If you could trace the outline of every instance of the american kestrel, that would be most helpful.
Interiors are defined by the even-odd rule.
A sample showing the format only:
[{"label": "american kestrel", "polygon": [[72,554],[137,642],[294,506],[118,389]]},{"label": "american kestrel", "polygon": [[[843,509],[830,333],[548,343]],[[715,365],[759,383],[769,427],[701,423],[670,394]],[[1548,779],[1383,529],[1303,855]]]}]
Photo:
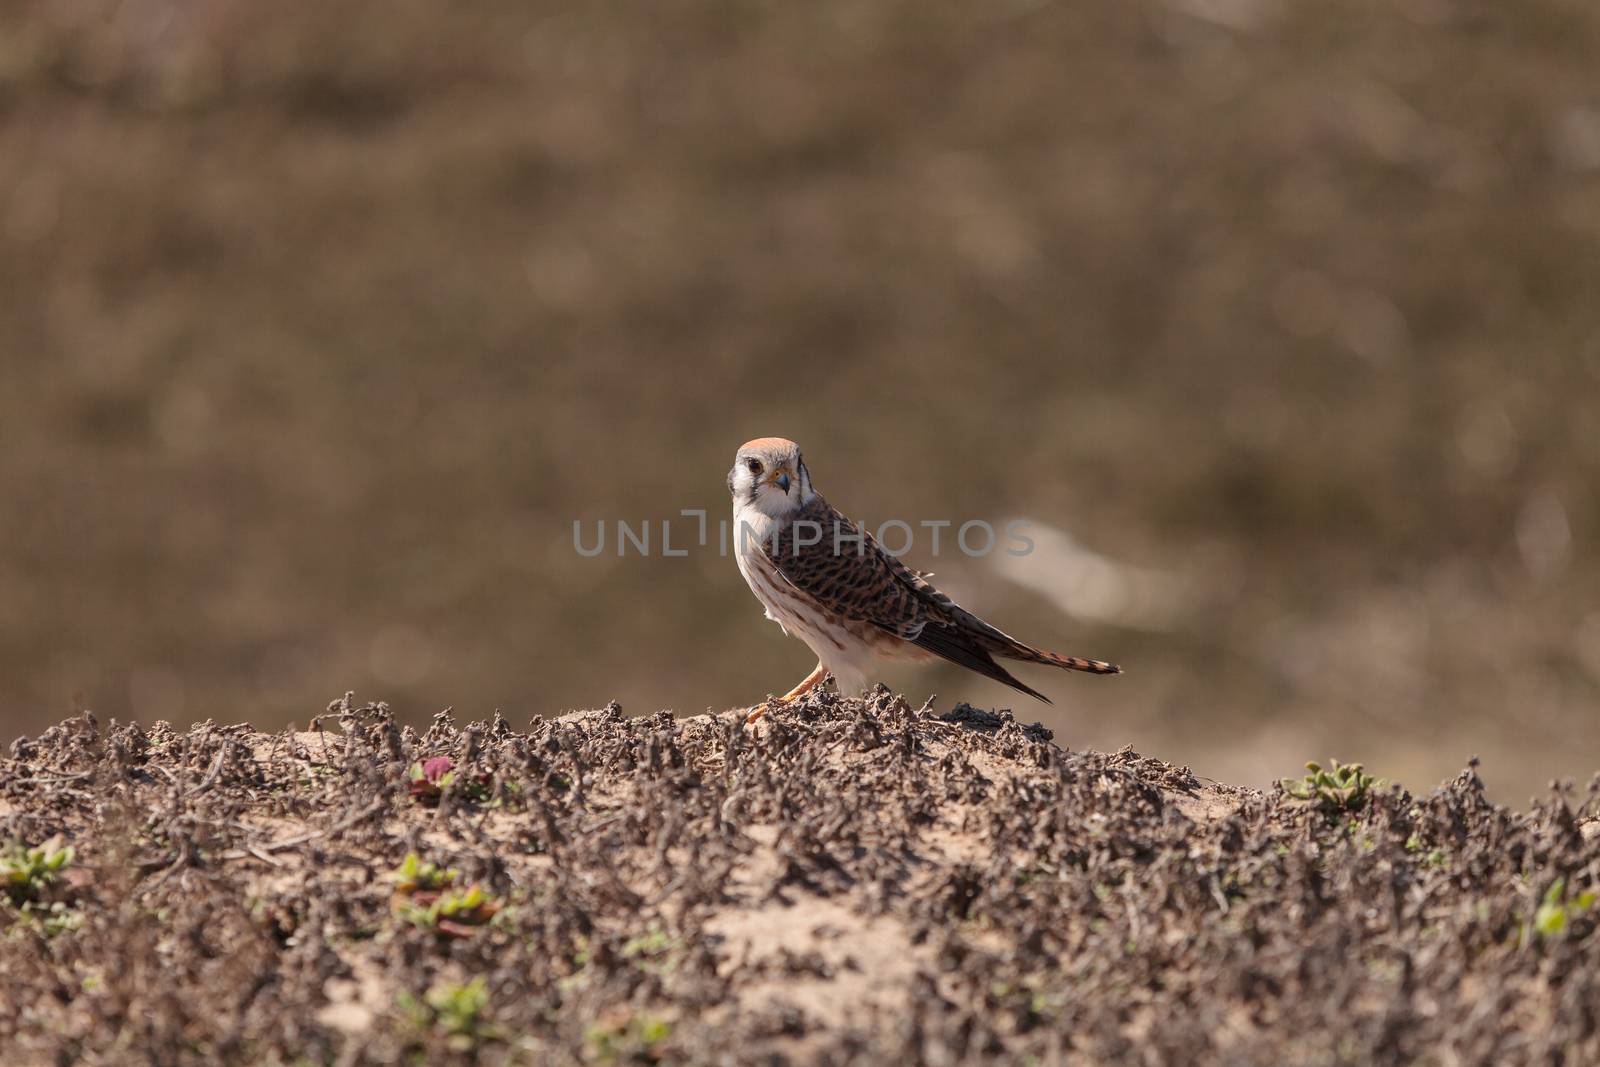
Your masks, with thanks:
[{"label": "american kestrel", "polygon": [[[996,662],[996,657],[1098,674],[1120,674],[1120,667],[1104,662],[1062,655],[1023,644],[959,606],[925,580],[930,576],[907,568],[815,491],[797,443],[782,438],[760,438],[740,446],[727,481],[733,504],[734,551],[741,573],[772,621],[807,644],[819,660],[815,670],[775,703],[786,703],[806,693],[831,673],[842,692],[857,693],[870,683],[874,659],[946,659],[1049,703],[1047,697],[1022,683]],[[750,713],[749,722],[759,719],[769,706],[763,703]]]}]

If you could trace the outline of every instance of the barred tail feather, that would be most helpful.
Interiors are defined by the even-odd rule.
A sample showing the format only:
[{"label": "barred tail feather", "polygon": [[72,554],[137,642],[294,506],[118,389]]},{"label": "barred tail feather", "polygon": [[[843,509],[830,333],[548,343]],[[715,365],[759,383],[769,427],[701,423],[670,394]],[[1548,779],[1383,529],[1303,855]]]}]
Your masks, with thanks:
[{"label": "barred tail feather", "polygon": [[1040,662],[1066,669],[1096,674],[1122,674],[1120,666],[1106,662],[1059,654],[1051,651],[1033,649],[1040,658]]},{"label": "barred tail feather", "polygon": [[1066,655],[1034,647],[1006,636],[1006,644],[990,650],[998,657],[1095,674],[1110,675],[1123,673],[1120,666],[1107,662]]}]

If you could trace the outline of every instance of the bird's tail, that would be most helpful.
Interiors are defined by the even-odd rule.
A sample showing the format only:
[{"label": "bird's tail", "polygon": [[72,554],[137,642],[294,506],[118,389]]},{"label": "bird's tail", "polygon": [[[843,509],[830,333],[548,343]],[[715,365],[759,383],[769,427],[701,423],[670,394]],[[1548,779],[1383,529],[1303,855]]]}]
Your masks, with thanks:
[{"label": "bird's tail", "polygon": [[1066,656],[1027,645],[969,615],[969,628],[931,625],[923,626],[912,640],[914,644],[940,657],[986,676],[1047,703],[1051,703],[1048,697],[1021,682],[995,661],[995,657],[1040,664],[1097,674],[1121,674],[1121,667],[1105,662]]},{"label": "bird's tail", "polygon": [[1031,652],[1038,658],[1034,661],[1061,668],[1095,674],[1113,675],[1122,673],[1121,667],[1107,662],[1064,655],[1050,651],[1028,647]]}]

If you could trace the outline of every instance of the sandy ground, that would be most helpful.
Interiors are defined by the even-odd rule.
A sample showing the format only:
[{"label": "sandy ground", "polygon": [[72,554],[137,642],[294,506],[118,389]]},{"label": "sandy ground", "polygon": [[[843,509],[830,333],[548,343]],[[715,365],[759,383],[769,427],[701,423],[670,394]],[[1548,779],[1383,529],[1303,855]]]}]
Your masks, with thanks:
[{"label": "sandy ground", "polygon": [[[1558,791],[1527,815],[1489,805],[1472,767],[1425,798],[1377,785],[1344,803],[1229,787],[1135,753],[1071,753],[1003,711],[915,708],[883,689],[861,702],[820,694],[749,729],[740,715],[626,718],[617,706],[513,729],[503,719],[459,727],[443,713],[425,735],[395,725],[385,706],[337,701],[311,731],[268,734],[206,722],[184,733],[71,720],[15,747],[0,776],[0,839],[74,848],[74,859],[53,877],[13,883],[0,922],[0,1030],[10,1063],[602,1063],[1578,1063],[1600,1056],[1594,1013],[1597,944],[1589,892],[1600,870],[1590,796]],[[399,875],[409,853],[447,873]]]}]

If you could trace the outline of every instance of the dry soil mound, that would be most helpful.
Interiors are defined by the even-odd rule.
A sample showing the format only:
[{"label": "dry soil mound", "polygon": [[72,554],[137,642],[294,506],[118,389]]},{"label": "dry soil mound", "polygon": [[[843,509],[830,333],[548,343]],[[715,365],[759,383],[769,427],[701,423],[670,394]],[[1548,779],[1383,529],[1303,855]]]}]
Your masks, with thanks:
[{"label": "dry soil mound", "polygon": [[680,1062],[1399,1063],[1600,1063],[1592,887],[1600,881],[1600,846],[1586,830],[1595,800],[1558,790],[1526,815],[1490,805],[1472,768],[1421,799],[1394,787],[1299,798],[1202,783],[1185,769],[1135,755],[1065,752],[1042,729],[964,706],[940,715],[882,691],[862,702],[820,694],[750,730],[738,716],[626,718],[617,707],[513,728],[501,720],[459,728],[443,713],[424,736],[395,726],[385,706],[337,702],[316,731],[270,735],[206,722],[185,733],[72,720],[14,746],[0,776],[0,839],[45,847],[30,858],[12,847],[0,942],[0,1029],[6,1063],[248,1064]]}]

